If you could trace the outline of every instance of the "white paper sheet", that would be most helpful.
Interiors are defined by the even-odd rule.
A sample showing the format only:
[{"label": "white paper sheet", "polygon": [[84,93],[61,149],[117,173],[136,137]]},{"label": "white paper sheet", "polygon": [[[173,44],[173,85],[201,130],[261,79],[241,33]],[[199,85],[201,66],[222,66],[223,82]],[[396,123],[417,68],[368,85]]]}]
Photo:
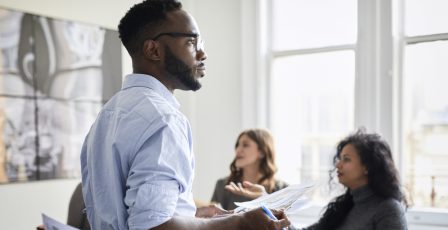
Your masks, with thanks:
[{"label": "white paper sheet", "polygon": [[296,212],[305,208],[309,207],[310,203],[310,199],[304,195],[309,192],[315,187],[313,182],[309,182],[301,184],[291,185],[285,188],[270,194],[262,196],[258,198],[251,201],[245,202],[234,202],[239,207],[235,209],[236,213],[252,209],[257,208],[263,205],[270,209],[284,209],[287,214],[292,214]]},{"label": "white paper sheet", "polygon": [[62,223],[44,214],[42,214],[43,223],[45,228],[45,230],[79,230],[79,229]]}]

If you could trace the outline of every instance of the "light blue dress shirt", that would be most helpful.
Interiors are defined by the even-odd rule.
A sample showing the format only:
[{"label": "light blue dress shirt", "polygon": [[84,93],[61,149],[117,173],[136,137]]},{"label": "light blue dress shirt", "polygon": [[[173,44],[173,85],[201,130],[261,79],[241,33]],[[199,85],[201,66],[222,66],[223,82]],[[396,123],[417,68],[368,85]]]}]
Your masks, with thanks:
[{"label": "light blue dress shirt", "polygon": [[149,75],[137,74],[132,74],[127,76],[120,91],[106,103],[91,128],[82,147],[81,158],[83,191],[88,219],[93,229],[147,229],[155,227],[165,222],[174,216],[194,216],[196,211],[192,195],[192,185],[194,174],[194,158],[191,128],[187,119],[179,110],[179,104],[171,92],[156,79]]}]

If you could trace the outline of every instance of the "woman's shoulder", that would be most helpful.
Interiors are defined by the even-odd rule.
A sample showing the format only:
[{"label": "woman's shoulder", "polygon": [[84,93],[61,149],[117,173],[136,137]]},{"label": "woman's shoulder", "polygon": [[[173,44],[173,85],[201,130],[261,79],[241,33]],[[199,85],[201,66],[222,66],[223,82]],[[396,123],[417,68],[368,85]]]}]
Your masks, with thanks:
[{"label": "woman's shoulder", "polygon": [[403,212],[404,212],[404,206],[402,203],[395,199],[391,198],[387,198],[387,199],[382,200],[379,205],[378,205],[380,209],[385,210],[387,210],[400,213]]},{"label": "woman's shoulder", "polygon": [[388,198],[381,201],[378,205],[378,209],[377,209],[373,219],[382,230],[381,226],[388,227],[387,229],[407,229],[407,223],[405,215],[405,208],[403,204],[397,200],[392,198]]},{"label": "woman's shoulder", "polygon": [[375,212],[375,216],[380,219],[386,218],[392,218],[397,219],[404,218],[406,210],[405,205],[399,201],[395,199],[391,198],[385,198],[387,199],[383,199],[377,203],[377,207]]},{"label": "woman's shoulder", "polygon": [[216,185],[224,185],[222,186],[226,185],[229,178],[229,176],[227,176],[222,178],[221,178],[217,180]]}]

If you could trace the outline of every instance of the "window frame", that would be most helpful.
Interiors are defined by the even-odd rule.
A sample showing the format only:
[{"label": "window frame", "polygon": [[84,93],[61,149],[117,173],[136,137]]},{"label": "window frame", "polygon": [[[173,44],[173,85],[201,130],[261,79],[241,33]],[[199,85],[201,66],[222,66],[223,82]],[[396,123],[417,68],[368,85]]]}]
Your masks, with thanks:
[{"label": "window frame", "polygon": [[[242,33],[242,86],[241,90],[249,97],[242,98],[241,108],[242,128],[257,127],[269,127],[271,101],[268,87],[271,80],[271,65],[274,58],[291,55],[354,49],[355,53],[355,101],[354,128],[362,125],[368,127],[369,131],[379,132],[388,141],[393,151],[399,172],[405,172],[402,147],[404,141],[402,132],[404,125],[401,121],[403,100],[403,61],[405,45],[442,40],[448,40],[448,33],[442,34],[407,37],[404,34],[404,0],[358,0],[358,37],[356,45],[350,44],[309,49],[292,50],[273,52],[271,43],[272,17],[271,9],[273,0],[242,1],[241,5]],[[429,225],[434,226],[448,226],[448,221],[445,217],[448,213],[448,209],[416,208],[410,208],[407,213],[408,223],[417,226]],[[319,205],[312,208],[310,213],[318,214],[323,207]]]}]

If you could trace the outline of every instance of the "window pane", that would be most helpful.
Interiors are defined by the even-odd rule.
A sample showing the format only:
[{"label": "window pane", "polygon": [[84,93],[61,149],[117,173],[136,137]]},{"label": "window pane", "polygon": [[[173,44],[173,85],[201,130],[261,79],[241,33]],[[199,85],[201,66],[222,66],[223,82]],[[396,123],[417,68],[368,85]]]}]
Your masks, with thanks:
[{"label": "window pane", "polygon": [[356,42],[357,32],[357,0],[315,0],[311,1],[307,0],[274,0],[273,3],[273,46],[274,50],[280,50],[297,49],[345,44],[352,44]]},{"label": "window pane", "polygon": [[[354,51],[339,51],[335,52],[313,54],[278,58],[274,60],[271,84],[271,128],[276,138],[278,153],[279,177],[291,183],[299,183],[309,180],[320,180],[325,183],[328,181],[328,170],[332,165],[331,159],[335,151],[335,144],[353,128],[354,82]],[[320,190],[313,197],[329,197]]]},{"label": "window pane", "polygon": [[448,202],[448,159],[448,67],[445,62],[448,58],[448,42],[444,41],[407,46],[406,51],[404,70],[404,106],[403,110],[404,126],[404,144],[403,148],[405,160],[405,184],[411,195],[415,206],[430,206],[448,208]]},{"label": "window pane", "polygon": [[407,36],[425,35],[439,33],[448,33],[448,15],[446,12],[448,8],[448,0],[406,0],[405,5],[405,32]]}]

